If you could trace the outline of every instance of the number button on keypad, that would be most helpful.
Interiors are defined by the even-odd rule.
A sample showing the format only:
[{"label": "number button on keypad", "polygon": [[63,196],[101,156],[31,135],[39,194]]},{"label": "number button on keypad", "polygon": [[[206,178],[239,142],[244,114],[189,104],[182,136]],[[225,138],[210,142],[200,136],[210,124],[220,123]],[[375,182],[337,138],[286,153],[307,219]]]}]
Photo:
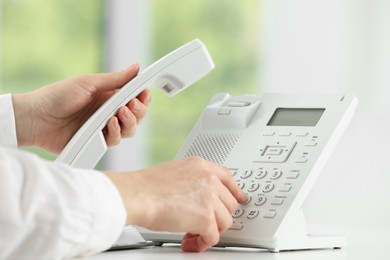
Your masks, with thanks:
[{"label": "number button on keypad", "polygon": [[242,190],[245,186],[245,183],[241,182],[239,182],[238,185]]},{"label": "number button on keypad", "polygon": [[270,178],[271,180],[275,180],[280,178],[282,175],[282,171],[278,170],[273,170],[275,171],[272,171]]},{"label": "number button on keypad", "polygon": [[253,171],[251,170],[244,170],[243,172],[242,170],[241,177],[242,179],[246,179],[250,177],[252,175]]},{"label": "number button on keypad", "polygon": [[264,196],[260,195],[261,196],[257,196],[255,199],[254,205],[255,204],[257,206],[261,206],[265,204],[267,200],[268,199]]},{"label": "number button on keypad", "polygon": [[244,213],[244,209],[240,208],[238,209],[236,209],[233,214],[232,216],[233,218],[237,218],[241,217]]},{"label": "number button on keypad", "polygon": [[259,214],[259,210],[250,210],[247,215],[248,220],[249,219],[253,219],[256,218]]},{"label": "number button on keypad", "polygon": [[243,204],[243,205],[247,205],[252,201],[252,197],[248,196],[247,199]]},{"label": "number button on keypad", "polygon": [[255,178],[258,179],[264,179],[262,178],[266,177],[267,173],[267,171],[262,169],[258,169],[255,174]]},{"label": "number button on keypad", "polygon": [[265,193],[271,192],[274,188],[276,186],[272,183],[268,183],[264,186],[263,191]]},{"label": "number button on keypad", "polygon": [[248,189],[248,192],[254,192],[258,190],[260,186],[258,183],[251,183]]}]

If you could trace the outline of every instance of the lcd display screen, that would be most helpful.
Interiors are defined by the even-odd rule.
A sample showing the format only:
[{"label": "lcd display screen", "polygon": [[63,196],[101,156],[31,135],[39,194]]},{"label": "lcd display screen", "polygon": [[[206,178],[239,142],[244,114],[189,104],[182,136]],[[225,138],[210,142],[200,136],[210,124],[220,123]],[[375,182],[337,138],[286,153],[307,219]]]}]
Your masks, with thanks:
[{"label": "lcd display screen", "polygon": [[326,109],[320,108],[277,108],[271,118],[267,125],[270,126],[316,126],[321,117]]}]

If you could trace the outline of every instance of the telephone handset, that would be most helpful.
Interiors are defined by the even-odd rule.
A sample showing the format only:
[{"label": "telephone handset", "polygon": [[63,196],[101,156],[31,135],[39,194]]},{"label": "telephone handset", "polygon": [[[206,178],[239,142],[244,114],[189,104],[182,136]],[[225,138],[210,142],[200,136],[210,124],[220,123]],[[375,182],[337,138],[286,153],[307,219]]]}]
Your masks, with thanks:
[{"label": "telephone handset", "polygon": [[95,167],[98,162],[107,150],[106,143],[102,131],[110,118],[117,113],[118,109],[142,92],[145,88],[154,86],[160,89],[169,96],[175,95],[203,77],[214,68],[214,63],[206,47],[200,40],[196,39],[184,45],[163,57],[154,63],[138,75],[103,104],[84,124],[72,138],[60,154],[56,161],[62,162],[74,167],[90,169]]},{"label": "telephone handset", "polygon": [[[315,236],[307,234],[304,216],[301,208],[305,199],[319,174],[353,116],[358,100],[351,92],[344,95],[334,94],[292,94],[268,93],[260,97],[249,95],[233,97],[226,93],[220,93],[213,98],[190,133],[176,157],[178,159],[194,156],[199,156],[229,168],[238,184],[248,194],[248,201],[232,214],[233,226],[221,235],[220,246],[265,248],[273,252],[285,250],[295,250],[325,248],[340,248],[346,245],[345,237]],[[160,243],[181,241],[182,234],[150,231],[143,228],[137,228],[145,239]]]}]

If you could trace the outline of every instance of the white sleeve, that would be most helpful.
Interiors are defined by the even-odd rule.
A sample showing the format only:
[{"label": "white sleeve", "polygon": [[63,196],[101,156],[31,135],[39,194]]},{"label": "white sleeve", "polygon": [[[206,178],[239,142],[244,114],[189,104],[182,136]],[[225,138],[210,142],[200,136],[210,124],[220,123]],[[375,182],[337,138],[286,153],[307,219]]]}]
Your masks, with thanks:
[{"label": "white sleeve", "polygon": [[17,139],[15,125],[14,113],[12,99],[12,95],[10,94],[6,94],[4,95],[0,95],[0,130],[1,128],[0,135],[0,145],[12,147],[16,147],[17,145]]},{"label": "white sleeve", "polygon": [[119,236],[125,224],[126,213],[119,193],[110,180],[101,172],[90,170],[75,169],[59,163],[45,161],[37,156],[26,152],[0,147],[0,259],[59,259],[84,256],[105,250],[111,246]]}]

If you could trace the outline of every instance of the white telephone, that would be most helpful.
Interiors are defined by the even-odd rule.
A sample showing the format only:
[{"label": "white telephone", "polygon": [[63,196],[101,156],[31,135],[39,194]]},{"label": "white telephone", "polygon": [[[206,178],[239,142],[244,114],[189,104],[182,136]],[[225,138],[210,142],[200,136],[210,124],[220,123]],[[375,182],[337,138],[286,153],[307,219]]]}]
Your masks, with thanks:
[{"label": "white telephone", "polygon": [[[232,215],[234,222],[233,226],[221,236],[219,246],[229,246],[265,248],[273,252],[285,250],[295,250],[325,248],[340,248],[346,245],[345,237],[312,236],[307,233],[304,216],[301,207],[316,179],[353,116],[358,101],[354,95],[349,93],[344,95],[332,94],[265,94],[262,98],[251,95],[233,97],[226,93],[220,93],[213,98],[192,130],[185,143],[177,155],[177,159],[193,156],[199,156],[216,163],[227,166],[231,171],[239,185],[248,195],[247,205],[241,205]],[[162,232],[153,232],[139,227],[142,236],[147,240],[161,243],[181,241],[182,234]]]},{"label": "white telephone", "polygon": [[123,87],[100,107],[84,124],[72,138],[58,157],[56,161],[65,163],[74,167],[90,169],[95,167],[98,162],[107,150],[106,143],[102,131],[110,118],[117,113],[118,109],[142,92],[145,88],[154,86],[160,89],[169,96],[173,96],[189,86],[203,77],[214,68],[214,63],[206,47],[201,41],[196,39],[184,45],[163,57],[151,65]]}]

